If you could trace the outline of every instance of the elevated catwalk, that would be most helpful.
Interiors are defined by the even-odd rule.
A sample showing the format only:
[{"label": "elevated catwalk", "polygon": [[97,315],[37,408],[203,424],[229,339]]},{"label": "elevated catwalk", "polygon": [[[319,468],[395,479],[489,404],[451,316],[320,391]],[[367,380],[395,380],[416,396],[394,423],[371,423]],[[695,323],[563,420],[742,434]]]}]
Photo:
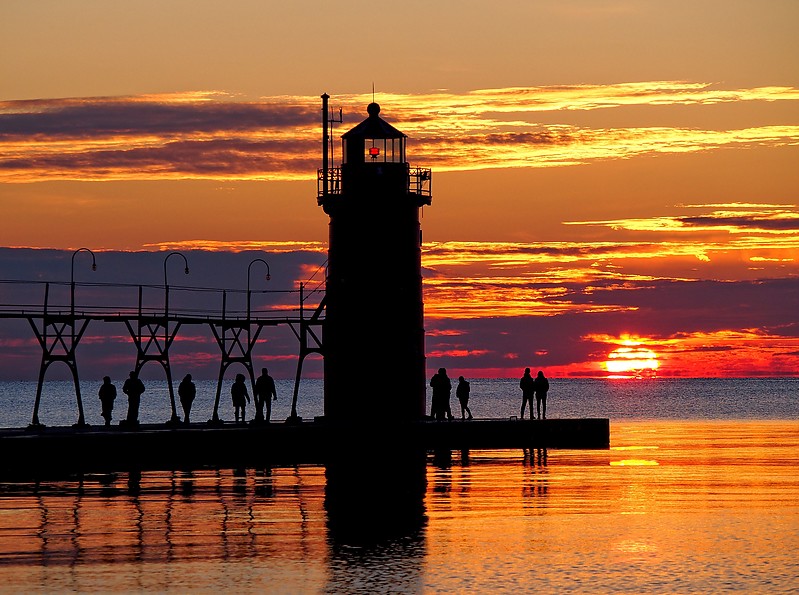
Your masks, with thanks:
[{"label": "elevated catwalk", "polygon": [[327,464],[332,456],[339,460],[343,457],[357,465],[359,459],[373,459],[385,451],[387,465],[397,452],[485,449],[558,448],[563,449],[608,449],[610,442],[609,419],[482,420],[438,422],[426,421],[401,424],[380,423],[351,425],[327,423],[323,421],[240,426],[230,424],[219,427],[197,424],[175,428],[164,425],[142,425],[137,431],[126,431],[118,426],[73,428],[58,427],[29,430],[16,429],[0,430],[0,480],[53,479],[77,474],[159,470],[188,470],[210,468],[260,468],[300,464]]}]

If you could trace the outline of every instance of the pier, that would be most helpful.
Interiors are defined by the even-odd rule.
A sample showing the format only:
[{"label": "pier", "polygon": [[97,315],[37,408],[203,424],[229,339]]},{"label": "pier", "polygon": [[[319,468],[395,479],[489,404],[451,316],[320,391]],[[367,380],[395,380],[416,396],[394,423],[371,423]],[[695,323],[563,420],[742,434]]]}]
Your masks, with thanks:
[{"label": "pier", "polygon": [[218,427],[201,424],[177,427],[166,424],[142,425],[136,430],[125,430],[118,426],[105,426],[74,428],[60,427],[0,430],[0,480],[33,480],[56,479],[85,474],[166,470],[237,469],[306,464],[327,464],[332,453],[347,452],[353,463],[357,463],[362,454],[379,457],[381,449],[435,452],[456,450],[561,448],[566,449],[609,449],[609,419],[485,420],[438,422],[332,424],[318,419],[313,421],[240,425],[228,424]]},{"label": "pier", "polygon": [[[349,493],[369,473],[374,492],[343,498],[356,517],[383,501],[385,494],[405,493],[423,474],[425,453],[449,456],[453,450],[566,448],[609,449],[609,419],[559,419],[537,420],[499,419],[438,422],[426,418],[427,369],[422,264],[422,208],[432,204],[432,171],[427,168],[409,165],[405,134],[381,117],[381,107],[374,101],[367,106],[367,118],[341,136],[341,163],[333,163],[333,125],[344,121],[330,110],[327,93],[322,95],[322,167],[317,173],[317,203],[329,218],[328,260],[316,269],[325,273],[313,289],[295,279],[287,290],[253,291],[250,284],[253,265],[264,265],[266,282],[272,279],[268,262],[258,257],[248,263],[246,292],[229,288],[179,287],[169,283],[167,262],[174,257],[188,276],[189,260],[177,250],[163,256],[163,285],[75,283],[75,258],[91,258],[92,270],[97,270],[95,254],[87,247],[72,252],[69,284],[24,280],[0,280],[8,288],[23,294],[15,303],[0,304],[0,319],[27,320],[41,349],[41,362],[30,427],[0,431],[0,478],[42,479],[91,473],[136,472],[154,470],[235,469],[304,464],[326,464],[330,489]],[[84,416],[76,352],[89,323],[124,325],[135,349],[131,379],[150,361],[162,366],[167,382],[172,417],[160,425],[138,425],[138,393],[124,426],[89,427]],[[264,330],[288,325],[299,343],[291,413],[285,423],[225,424],[218,413],[223,378],[231,365],[243,366],[249,377],[250,391],[255,397],[254,353]],[[180,330],[189,325],[207,325],[213,334],[220,360],[212,420],[205,424],[182,424],[175,401],[170,350]],[[58,361],[70,368],[75,388],[77,423],[71,427],[43,427],[38,416],[47,368]],[[324,416],[305,422],[296,414],[303,359],[312,354],[322,355],[324,370]],[[444,373],[445,382],[435,382],[433,407],[436,417],[442,417],[441,404],[453,387]],[[364,371],[391,373],[391,381],[378,388],[361,388]],[[379,294],[380,317],[374,317],[375,290],[389,279],[391,288]],[[268,302],[252,308],[252,294],[273,294]],[[245,310],[230,309],[228,296],[238,293]],[[282,299],[277,294],[298,294],[297,307]],[[76,302],[76,289],[86,301],[91,287],[95,302]],[[180,308],[174,306],[178,291],[183,297]],[[547,393],[543,385],[536,389],[536,398]]]}]

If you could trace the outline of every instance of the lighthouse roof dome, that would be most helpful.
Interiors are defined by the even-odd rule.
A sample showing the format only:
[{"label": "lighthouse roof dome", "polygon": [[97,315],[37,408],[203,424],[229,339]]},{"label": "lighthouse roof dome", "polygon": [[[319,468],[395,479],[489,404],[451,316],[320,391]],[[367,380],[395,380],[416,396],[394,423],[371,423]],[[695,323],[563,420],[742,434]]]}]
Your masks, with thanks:
[{"label": "lighthouse roof dome", "polygon": [[355,138],[383,138],[387,139],[394,138],[405,138],[406,135],[379,117],[380,108],[379,104],[372,102],[367,108],[368,118],[363,121],[347,132],[342,135],[342,138],[348,139]]}]

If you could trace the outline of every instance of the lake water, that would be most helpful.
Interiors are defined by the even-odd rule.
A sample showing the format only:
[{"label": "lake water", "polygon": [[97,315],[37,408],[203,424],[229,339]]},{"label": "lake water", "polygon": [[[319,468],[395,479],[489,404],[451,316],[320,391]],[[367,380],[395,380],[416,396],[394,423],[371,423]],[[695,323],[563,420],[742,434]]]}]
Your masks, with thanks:
[{"label": "lake water", "polygon": [[[552,379],[548,402],[549,417],[600,417],[615,420],[638,419],[708,420],[729,419],[799,419],[799,378],[777,378],[773,379]],[[520,414],[520,391],[517,379],[471,379],[470,407],[475,417],[504,418]],[[36,382],[0,382],[0,427],[25,427],[31,422],[36,390]],[[72,425],[78,418],[75,392],[71,381],[45,382],[39,413],[40,422],[49,425]],[[165,380],[145,380],[146,391],[142,398],[140,416],[141,423],[164,423],[171,415],[168,389]],[[321,380],[307,379],[301,382],[298,398],[298,416],[309,419],[323,414],[323,385]],[[192,421],[204,421],[212,417],[217,381],[197,381],[197,396],[192,411]],[[81,383],[82,399],[87,423],[101,425],[100,404],[97,394],[102,379]],[[282,420],[289,416],[294,385],[292,380],[277,380],[278,399],[273,406],[273,420]],[[230,394],[231,379],[223,383],[220,399],[219,416],[229,421],[234,418]],[[114,379],[119,394],[114,411],[115,421],[126,416],[126,397],[120,392],[124,379]],[[453,394],[452,407],[456,414],[457,402]],[[248,418],[254,416],[254,408],[248,407]],[[178,401],[176,410],[182,415]]]},{"label": "lake water", "polygon": [[[336,524],[324,467],[310,466],[264,470],[145,473],[134,483],[126,475],[85,477],[82,481],[0,485],[0,591],[258,591],[288,593],[468,592],[787,593],[799,590],[799,397],[798,379],[613,381],[553,379],[548,410],[551,417],[611,417],[610,451],[456,451],[450,459],[428,458],[425,485],[407,515],[387,493],[384,514],[361,519],[371,529],[366,540]],[[478,418],[518,415],[519,393],[517,381],[474,380],[472,410]],[[3,413],[0,426],[28,424],[36,384],[0,384]],[[43,422],[53,425],[75,421],[74,395],[69,384],[47,383],[40,413]],[[142,414],[162,422],[169,410],[165,389],[152,382],[142,406]],[[311,382],[303,385],[298,412],[307,419],[321,413],[321,385]],[[87,422],[100,422],[95,386],[84,389]],[[288,416],[290,383],[280,383],[277,419]],[[213,400],[214,383],[200,383],[200,402]],[[361,488],[369,488],[379,470],[363,468]],[[232,418],[227,383],[219,413]],[[211,405],[198,403],[198,420],[209,414]]]}]

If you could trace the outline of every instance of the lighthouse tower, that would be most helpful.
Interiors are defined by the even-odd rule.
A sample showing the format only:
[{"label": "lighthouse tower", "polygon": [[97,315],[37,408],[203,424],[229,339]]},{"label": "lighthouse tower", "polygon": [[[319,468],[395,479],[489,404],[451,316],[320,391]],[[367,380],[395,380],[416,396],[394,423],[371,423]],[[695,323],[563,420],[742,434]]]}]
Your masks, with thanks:
[{"label": "lighthouse tower", "polygon": [[425,381],[424,323],[421,266],[420,208],[431,203],[431,174],[429,169],[411,168],[406,159],[406,136],[380,117],[380,106],[374,102],[367,106],[368,118],[342,135],[342,158],[340,167],[333,167],[328,158],[330,118],[326,93],[322,98],[323,144],[323,166],[318,175],[318,203],[329,217],[329,248],[323,333],[325,418],[331,421],[357,422],[362,420],[411,421],[421,419],[425,409]]}]

